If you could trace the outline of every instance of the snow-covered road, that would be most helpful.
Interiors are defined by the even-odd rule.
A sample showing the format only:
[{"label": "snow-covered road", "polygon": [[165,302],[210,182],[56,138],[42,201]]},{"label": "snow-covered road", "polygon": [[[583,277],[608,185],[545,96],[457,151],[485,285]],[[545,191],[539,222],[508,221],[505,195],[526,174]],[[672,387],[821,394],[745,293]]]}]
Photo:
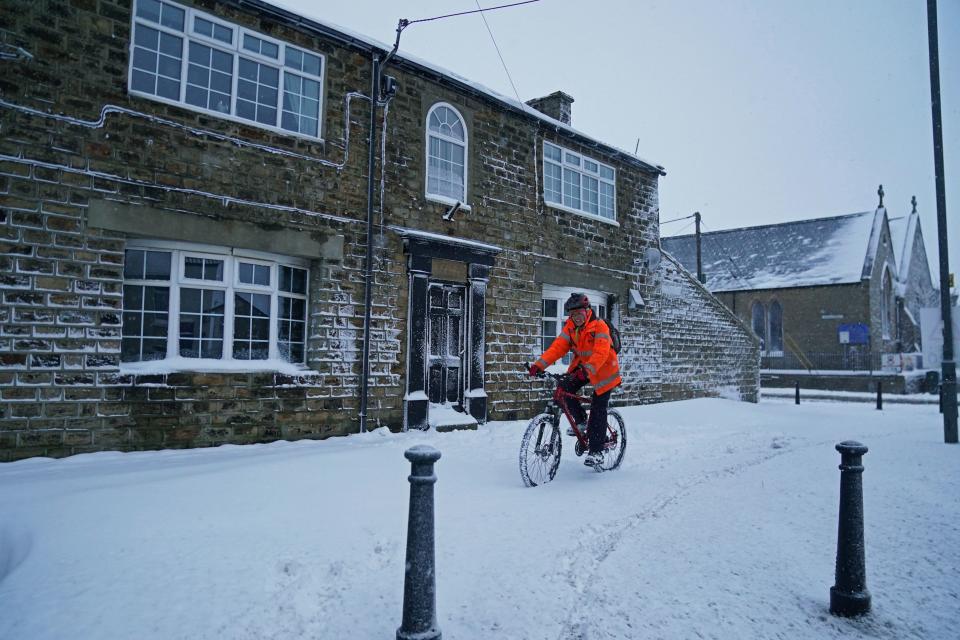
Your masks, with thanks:
[{"label": "snow-covered road", "polygon": [[[341,439],[186,451],[99,454],[0,465],[0,639],[392,638],[401,619],[409,466],[402,451],[418,443],[441,449],[436,488],[438,621],[445,638],[571,639],[576,638],[950,638],[960,619],[960,446],[944,444],[937,406],[891,406],[880,412],[865,404],[765,402],[757,405],[721,400],[701,400],[623,409],[630,441],[622,469],[601,475],[584,468],[568,445],[555,482],[532,489],[521,485],[516,456],[525,423],[489,423],[475,432],[391,434],[385,430]],[[864,459],[867,576],[874,612],[858,621],[833,618],[827,610],[833,577],[839,485],[837,442],[856,438],[871,447]]]}]

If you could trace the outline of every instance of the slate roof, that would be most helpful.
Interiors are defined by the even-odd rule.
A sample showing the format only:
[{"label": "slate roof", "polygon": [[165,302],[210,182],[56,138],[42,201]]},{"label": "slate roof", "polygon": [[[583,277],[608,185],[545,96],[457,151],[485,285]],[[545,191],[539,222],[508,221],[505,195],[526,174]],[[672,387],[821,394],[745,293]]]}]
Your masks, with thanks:
[{"label": "slate roof", "polygon": [[[886,210],[881,209],[839,216],[705,233],[701,234],[701,251],[706,287],[712,292],[786,288],[857,283],[870,276]],[[696,274],[696,249],[695,234],[661,238],[662,249],[672,255],[691,273]]]}]

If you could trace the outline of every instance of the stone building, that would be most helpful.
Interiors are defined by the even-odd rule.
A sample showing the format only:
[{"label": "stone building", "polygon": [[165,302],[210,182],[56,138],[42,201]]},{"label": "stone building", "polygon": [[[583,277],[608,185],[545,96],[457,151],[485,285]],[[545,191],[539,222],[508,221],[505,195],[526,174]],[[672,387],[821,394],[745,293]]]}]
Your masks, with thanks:
[{"label": "stone building", "polygon": [[938,291],[934,284],[917,209],[917,202],[914,196],[910,215],[889,218],[890,230],[898,266],[897,280],[898,332],[901,350],[906,353],[922,352],[921,309],[939,306]]},{"label": "stone building", "polygon": [[[397,429],[523,418],[540,408],[546,388],[523,377],[522,368],[558,330],[563,299],[574,289],[586,291],[623,334],[623,387],[614,401],[633,404],[714,394],[757,400],[759,347],[749,330],[673,261],[658,259],[658,182],[664,168],[591,138],[570,127],[570,97],[560,91],[535,103],[545,114],[399,52],[386,67],[374,127],[370,127],[373,61],[388,56],[383,46],[257,0],[18,0],[0,14],[0,365],[0,460],[91,451],[203,446],[335,435],[381,426]],[[372,131],[376,131],[374,171],[368,169]]]},{"label": "stone building", "polygon": [[[933,291],[915,209],[897,237],[882,201],[882,187],[880,205],[873,211],[701,234],[701,261],[707,287],[760,337],[764,369],[881,369],[884,354],[914,350],[916,330],[913,318],[919,318],[919,308]],[[696,273],[696,239],[693,234],[662,239],[663,248],[687,268]],[[900,248],[909,244],[909,250],[902,254],[910,266],[898,266]]]}]

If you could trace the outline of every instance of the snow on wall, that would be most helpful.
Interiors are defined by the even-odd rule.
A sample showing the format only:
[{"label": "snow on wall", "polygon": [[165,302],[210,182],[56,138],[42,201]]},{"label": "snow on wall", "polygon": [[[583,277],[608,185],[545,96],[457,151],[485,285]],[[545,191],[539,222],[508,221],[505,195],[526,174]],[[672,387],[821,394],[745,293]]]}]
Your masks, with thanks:
[{"label": "snow on wall", "polygon": [[759,393],[759,346],[752,334],[722,303],[707,292],[705,288],[670,255],[666,253],[660,269],[663,278],[661,311],[663,352],[662,371],[663,400],[673,400],[703,396],[730,397],[735,395],[740,399],[757,402]]}]

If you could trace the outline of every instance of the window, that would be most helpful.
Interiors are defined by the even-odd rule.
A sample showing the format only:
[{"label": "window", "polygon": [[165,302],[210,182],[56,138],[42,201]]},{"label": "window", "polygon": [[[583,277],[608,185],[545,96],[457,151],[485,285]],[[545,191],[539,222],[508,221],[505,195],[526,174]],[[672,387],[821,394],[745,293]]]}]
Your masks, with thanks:
[{"label": "window", "polygon": [[426,195],[451,204],[458,202],[466,204],[466,181],[467,165],[466,161],[467,135],[463,119],[457,110],[449,105],[441,103],[432,107],[427,116],[427,148]]},{"label": "window", "polygon": [[150,243],[129,246],[125,252],[121,360],[126,363],[179,358],[204,360],[261,361],[280,359],[294,364],[304,364],[305,356],[308,270],[302,261],[252,252],[178,243]]},{"label": "window", "polygon": [[266,128],[319,139],[324,61],[323,57],[221,20],[211,15],[164,0],[135,0],[129,86],[132,93],[241,121],[250,122]]},{"label": "window", "polygon": [[893,281],[890,270],[885,267],[881,285],[880,306],[882,333],[883,338],[891,338],[894,334],[893,330],[896,323],[894,317],[896,307],[894,298]]},{"label": "window", "polygon": [[755,301],[752,305],[751,311],[752,315],[752,328],[754,333],[760,340],[760,348],[761,352],[765,353],[767,340],[766,331],[766,314],[765,309],[762,303]]},{"label": "window", "polygon": [[[578,292],[586,293],[592,305],[601,319],[609,319],[608,295],[598,291],[579,288],[573,288],[544,285],[542,297],[542,307],[540,351],[533,356],[535,357],[547,349],[562,330],[567,317],[563,310],[563,305],[573,292]],[[573,355],[568,352],[560,362],[565,366],[570,364]]]},{"label": "window", "polygon": [[616,217],[615,204],[615,172],[613,168],[600,163],[580,154],[572,152],[550,143],[544,141],[544,199],[549,204],[574,211],[615,221]]},{"label": "window", "polygon": [[768,355],[779,356],[783,356],[783,330],[782,307],[778,301],[771,301],[769,308],[769,342]]}]

